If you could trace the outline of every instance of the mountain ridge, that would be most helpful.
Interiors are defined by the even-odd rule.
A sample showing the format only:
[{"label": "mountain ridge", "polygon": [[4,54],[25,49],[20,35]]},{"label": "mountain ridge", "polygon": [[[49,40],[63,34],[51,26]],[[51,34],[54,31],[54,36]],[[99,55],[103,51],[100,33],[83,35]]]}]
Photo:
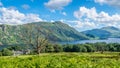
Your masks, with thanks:
[{"label": "mountain ridge", "polygon": [[[85,40],[90,38],[85,35],[79,32],[73,28],[66,24],[58,21],[56,22],[51,22],[53,23],[49,22],[36,22],[20,25],[4,25],[6,24],[0,25],[1,26],[0,29],[0,39],[1,37],[0,42],[2,44],[15,44],[22,43],[20,39],[21,39],[21,34],[25,35],[25,29],[26,31],[31,30],[31,28],[33,29],[33,34],[36,30],[36,28],[40,30],[42,36],[49,36],[47,37],[49,41],[57,42],[62,41],[70,41],[81,40]],[[30,29],[27,30],[26,26],[27,27],[29,26]],[[32,27],[30,26],[34,26]]]},{"label": "mountain ridge", "polygon": [[112,37],[113,38],[119,38],[120,36],[120,29],[116,27],[110,26],[106,26],[108,27],[103,27],[99,29],[94,29],[81,32],[82,33],[84,34],[93,36],[98,38],[99,39],[104,39]]}]

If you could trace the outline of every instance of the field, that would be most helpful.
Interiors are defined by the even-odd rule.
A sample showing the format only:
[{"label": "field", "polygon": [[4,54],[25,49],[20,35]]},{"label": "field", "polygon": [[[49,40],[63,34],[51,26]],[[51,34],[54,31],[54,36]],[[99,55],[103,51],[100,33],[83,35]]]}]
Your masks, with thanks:
[{"label": "field", "polygon": [[12,56],[0,57],[0,68],[120,68],[120,54],[116,52],[112,53],[114,52],[106,52],[102,54],[100,53],[46,53],[38,55],[28,55],[18,56],[16,57]]}]

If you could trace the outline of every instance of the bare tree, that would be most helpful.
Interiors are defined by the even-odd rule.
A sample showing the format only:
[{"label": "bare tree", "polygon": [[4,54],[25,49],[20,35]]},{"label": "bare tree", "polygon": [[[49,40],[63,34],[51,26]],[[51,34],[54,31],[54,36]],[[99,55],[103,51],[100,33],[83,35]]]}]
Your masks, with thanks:
[{"label": "bare tree", "polygon": [[35,39],[34,44],[35,45],[33,45],[38,55],[39,54],[40,54],[43,48],[44,49],[48,43],[47,36],[46,37],[42,35],[44,34],[41,30],[43,29],[39,27],[34,28],[36,29],[35,36],[34,34],[35,38],[34,41]]},{"label": "bare tree", "polygon": [[24,30],[22,31],[25,33],[21,34],[23,36],[21,36],[26,45],[32,45],[35,50],[37,53],[38,54],[40,54],[43,48],[44,50],[45,47],[48,43],[47,37],[43,36],[43,32],[41,30],[43,29],[41,28],[36,25],[32,24],[27,24],[29,25],[26,25]]},{"label": "bare tree", "polygon": [[43,48],[44,49],[48,43],[47,39],[38,37],[36,39],[36,45],[34,46],[35,50],[36,48],[37,54],[40,54]]}]

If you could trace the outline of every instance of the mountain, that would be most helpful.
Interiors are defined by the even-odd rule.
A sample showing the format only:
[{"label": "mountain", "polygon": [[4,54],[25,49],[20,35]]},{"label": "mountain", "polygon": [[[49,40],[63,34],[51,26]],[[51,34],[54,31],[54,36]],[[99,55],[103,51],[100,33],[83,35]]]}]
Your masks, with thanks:
[{"label": "mountain", "polygon": [[[26,32],[33,30],[32,35],[32,36],[36,35],[34,34],[37,30],[38,28],[41,33],[40,36],[44,36],[47,37],[48,40],[53,42],[68,41],[83,40],[88,39],[90,38],[85,35],[77,31],[73,28],[69,26],[68,25],[58,21],[54,22],[50,23],[52,22],[37,22],[31,23],[20,25],[0,25],[0,42],[1,46],[3,44],[11,44],[9,45],[23,43],[21,40],[21,36],[24,35],[28,36],[26,34]],[[27,28],[28,27],[30,28]]]},{"label": "mountain", "polygon": [[87,36],[99,39],[104,39],[112,37],[113,38],[119,38],[120,36],[120,29],[112,26],[107,26],[109,27],[104,27],[100,29],[97,29],[89,30],[81,32],[82,33],[87,35]]},{"label": "mountain", "polygon": [[101,29],[104,30],[105,30],[111,33],[111,36],[109,37],[120,37],[120,29],[115,27],[105,27]]}]

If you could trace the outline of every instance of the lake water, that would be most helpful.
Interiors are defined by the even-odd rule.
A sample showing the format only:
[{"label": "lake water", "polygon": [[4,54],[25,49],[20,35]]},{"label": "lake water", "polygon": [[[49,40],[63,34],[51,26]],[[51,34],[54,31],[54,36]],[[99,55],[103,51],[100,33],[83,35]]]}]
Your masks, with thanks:
[{"label": "lake water", "polygon": [[62,42],[62,44],[79,44],[92,43],[100,42],[113,43],[120,43],[120,38],[107,38],[109,39],[101,40],[83,40],[70,42]]}]

